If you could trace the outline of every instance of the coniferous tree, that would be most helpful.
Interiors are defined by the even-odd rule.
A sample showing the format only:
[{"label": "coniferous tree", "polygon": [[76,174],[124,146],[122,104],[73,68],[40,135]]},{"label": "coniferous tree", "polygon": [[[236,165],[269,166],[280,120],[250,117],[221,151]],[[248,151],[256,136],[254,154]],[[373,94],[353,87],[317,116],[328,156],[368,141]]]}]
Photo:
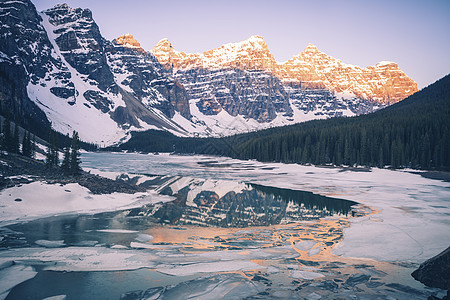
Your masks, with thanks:
[{"label": "coniferous tree", "polygon": [[35,134],[33,134],[33,138],[30,143],[30,156],[31,158],[35,158],[36,156],[36,138]]},{"label": "coniferous tree", "polygon": [[51,168],[56,167],[59,165],[59,155],[58,148],[56,140],[55,135],[51,130],[49,134],[49,139],[46,152],[46,163],[47,167]]},{"label": "coniferous tree", "polygon": [[13,138],[12,137],[11,152],[14,153],[19,154],[20,152],[20,148],[19,133],[19,129],[17,123],[15,123]]},{"label": "coniferous tree", "polygon": [[70,174],[71,172],[71,154],[70,149],[71,151],[69,135],[67,133],[66,138],[66,145],[64,149],[64,153],[63,158],[61,165],[61,167],[62,171],[66,174]]},{"label": "coniferous tree", "polygon": [[52,148],[51,150],[53,158],[55,168],[56,167],[59,165],[59,150],[57,137],[54,133],[53,135]]},{"label": "coniferous tree", "polygon": [[47,147],[45,154],[45,161],[47,168],[52,168],[54,165],[54,158],[52,153],[50,144],[48,144]]},{"label": "coniferous tree", "polygon": [[22,141],[22,149],[21,153],[22,155],[27,157],[31,157],[31,145],[29,133],[28,131],[25,131]]},{"label": "coniferous tree", "polygon": [[4,137],[3,130],[2,130],[3,128],[1,122],[0,123],[0,150],[3,149]]},{"label": "coniferous tree", "polygon": [[8,152],[11,151],[12,145],[11,129],[10,125],[10,121],[8,117],[7,116],[4,120],[3,127],[3,150],[8,151]]},{"label": "coniferous tree", "polygon": [[73,175],[79,175],[81,171],[80,162],[81,164],[80,155],[80,142],[78,134],[75,130],[72,136],[72,142],[70,156],[70,173]]}]

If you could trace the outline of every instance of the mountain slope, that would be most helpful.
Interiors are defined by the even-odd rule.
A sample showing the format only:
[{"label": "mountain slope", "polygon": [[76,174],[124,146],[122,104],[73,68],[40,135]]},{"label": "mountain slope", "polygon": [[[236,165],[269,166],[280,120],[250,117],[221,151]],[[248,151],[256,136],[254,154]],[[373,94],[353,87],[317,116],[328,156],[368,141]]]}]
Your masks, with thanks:
[{"label": "mountain slope", "polygon": [[[183,139],[172,136],[159,137],[155,132],[137,133],[127,142],[120,149],[153,151],[154,146],[158,144],[158,151],[172,151],[174,146],[177,152],[223,155],[243,159],[256,159],[262,161],[274,161],[292,163],[310,163],[319,164],[384,166],[450,170],[450,99],[450,74],[401,102],[371,114],[349,118],[337,118],[326,120],[317,120],[281,128],[274,128],[258,132],[245,134],[219,139]],[[161,139],[170,141],[170,148],[162,149]],[[145,142],[152,139],[153,143]]]},{"label": "mountain slope", "polygon": [[[0,48],[2,81],[9,84],[2,85],[1,99],[2,107],[12,108],[8,113],[16,116],[22,107],[28,108],[25,113],[37,115],[48,123],[47,118],[51,121],[52,127],[63,134],[77,130],[83,140],[104,145],[115,143],[126,138],[130,130],[156,129],[167,130],[180,134],[187,134],[185,130],[170,119],[179,109],[184,115],[189,116],[188,104],[185,91],[183,87],[158,71],[159,65],[152,56],[144,52],[107,41],[102,37],[99,29],[92,17],[91,11],[87,9],[71,8],[63,4],[38,14],[33,4],[28,0],[9,1],[1,0],[0,7],[5,14],[0,15],[2,23],[2,41]],[[140,68],[133,69],[132,80],[124,83],[127,62],[139,60]],[[139,95],[130,89],[129,85],[141,91]],[[25,97],[31,100],[26,102]]]}]

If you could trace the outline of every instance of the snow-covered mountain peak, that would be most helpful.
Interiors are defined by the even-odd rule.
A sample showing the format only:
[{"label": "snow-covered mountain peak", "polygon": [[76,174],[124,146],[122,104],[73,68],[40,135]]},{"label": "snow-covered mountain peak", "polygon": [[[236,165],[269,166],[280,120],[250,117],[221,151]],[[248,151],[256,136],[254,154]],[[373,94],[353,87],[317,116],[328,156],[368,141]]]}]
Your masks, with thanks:
[{"label": "snow-covered mountain peak", "polygon": [[154,49],[157,48],[170,48],[172,47],[171,42],[166,38],[164,38],[160,40],[154,47]]},{"label": "snow-covered mountain peak", "polygon": [[303,52],[320,52],[317,47],[317,46],[311,43],[309,43],[306,48],[305,48]]},{"label": "snow-covered mountain peak", "polygon": [[129,33],[127,33],[115,39],[114,42],[118,45],[128,48],[135,49],[142,51],[145,49],[141,48],[140,43]]},{"label": "snow-covered mountain peak", "polygon": [[325,61],[329,62],[333,61],[333,63],[340,63],[341,61],[330,56],[319,50],[316,45],[310,43],[307,46],[304,50],[297,55],[301,60],[310,62],[315,63],[317,63],[321,61]]},{"label": "snow-covered mountain peak", "polygon": [[185,69],[191,69],[195,68],[215,70],[222,68],[228,69],[255,70],[262,70],[271,69],[275,66],[276,62],[273,56],[268,49],[267,45],[261,36],[253,36],[241,42],[224,44],[220,47],[201,53],[185,53],[174,50],[170,42],[166,39],[161,40],[151,51],[161,64],[167,68],[173,68],[174,70]]},{"label": "snow-covered mountain peak", "polygon": [[394,63],[396,62],[388,61],[382,61],[378,63],[377,62],[376,67],[380,67],[379,68],[390,66],[391,67],[398,68],[398,64]]},{"label": "snow-covered mountain peak", "polygon": [[58,9],[64,10],[68,10],[72,8],[66,3],[60,3],[62,4],[57,4],[52,8],[46,10],[44,11],[55,10],[60,10]]},{"label": "snow-covered mountain peak", "polygon": [[[59,4],[54,7],[43,11],[41,14],[48,16],[48,20],[50,24],[56,27],[54,33],[60,37],[65,36],[63,45],[60,50],[64,52],[73,48],[78,48],[82,51],[87,52],[88,48],[93,49],[98,47],[98,43],[101,36],[99,29],[93,18],[91,9],[72,8],[66,4]],[[97,37],[95,41],[91,39],[85,39],[84,37],[88,35],[94,31]]]},{"label": "snow-covered mountain peak", "polygon": [[241,43],[249,44],[254,47],[267,47],[267,45],[263,38],[261,36],[257,35],[254,35],[252,36],[243,42]]},{"label": "snow-covered mountain peak", "polygon": [[[225,48],[229,50],[230,51],[235,51],[233,52],[239,51],[242,49],[244,49],[252,51],[258,51],[269,52],[268,47],[266,43],[262,37],[257,35],[254,35],[243,41],[235,43],[230,43],[226,44],[219,48],[211,50],[212,51],[216,51],[214,50]],[[211,51],[206,51],[209,52]]]},{"label": "snow-covered mountain peak", "polygon": [[[75,15],[79,16],[78,17],[78,18],[82,17],[89,20],[89,21],[93,21],[92,16],[92,12],[89,8],[84,9],[77,7],[79,8],[73,8],[68,5],[69,4],[64,3],[62,4],[58,4],[54,6],[55,7],[43,11],[43,13],[48,14],[46,15],[60,16],[61,19]],[[54,17],[54,19],[58,19],[56,18]]]}]

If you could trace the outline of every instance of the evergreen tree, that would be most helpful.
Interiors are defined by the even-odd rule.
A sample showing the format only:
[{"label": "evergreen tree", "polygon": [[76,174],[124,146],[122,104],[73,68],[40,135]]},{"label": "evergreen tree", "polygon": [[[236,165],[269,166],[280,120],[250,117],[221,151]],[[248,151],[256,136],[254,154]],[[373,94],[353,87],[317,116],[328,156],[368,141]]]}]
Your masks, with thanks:
[{"label": "evergreen tree", "polygon": [[59,165],[59,155],[58,148],[55,136],[55,134],[50,130],[48,141],[48,143],[46,153],[46,163],[47,167],[51,168],[56,167]]},{"label": "evergreen tree", "polygon": [[48,144],[47,147],[47,149],[45,153],[45,161],[47,168],[52,168],[54,165],[54,158],[52,153],[50,144]]},{"label": "evergreen tree", "polygon": [[17,123],[15,123],[14,132],[11,147],[11,152],[14,153],[19,154],[20,152],[20,148],[19,133],[19,129]]},{"label": "evergreen tree", "polygon": [[27,157],[31,157],[31,146],[30,135],[28,131],[25,131],[22,141],[22,152],[21,150],[22,155]]},{"label": "evergreen tree", "polygon": [[71,149],[69,141],[70,141],[69,136],[67,133],[66,140],[66,145],[64,149],[64,153],[63,158],[61,165],[61,167],[62,171],[66,174],[70,174],[71,172]]},{"label": "evergreen tree", "polygon": [[3,127],[3,147],[2,149],[9,152],[10,150],[11,152],[12,144],[11,129],[10,125],[10,121],[8,117],[7,116],[4,120]]},{"label": "evergreen tree", "polygon": [[3,128],[1,122],[0,123],[0,150],[3,149],[4,137],[3,130],[2,130]]},{"label": "evergreen tree", "polygon": [[55,168],[56,167],[59,165],[59,153],[58,140],[56,135],[54,134],[53,133],[53,138],[51,151],[53,158]]},{"label": "evergreen tree", "polygon": [[80,155],[80,142],[78,134],[75,130],[72,136],[72,142],[70,156],[70,173],[73,175],[79,175],[81,171],[80,162],[81,164]]},{"label": "evergreen tree", "polygon": [[30,156],[31,158],[35,158],[36,156],[36,136],[37,135],[33,134],[33,138],[30,144]]}]

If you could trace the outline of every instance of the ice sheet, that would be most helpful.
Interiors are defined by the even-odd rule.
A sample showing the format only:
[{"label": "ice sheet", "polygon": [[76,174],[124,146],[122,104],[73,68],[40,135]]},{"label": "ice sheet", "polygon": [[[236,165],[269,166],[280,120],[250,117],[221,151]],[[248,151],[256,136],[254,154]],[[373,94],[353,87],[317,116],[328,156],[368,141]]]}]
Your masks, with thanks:
[{"label": "ice sheet", "polygon": [[325,277],[324,276],[324,275],[319,273],[306,271],[293,270],[292,272],[291,270],[291,277],[296,279],[313,280],[317,278]]},{"label": "ice sheet", "polygon": [[100,230],[97,230],[97,232],[114,233],[118,233],[129,234],[138,233],[138,231],[131,230],[119,229],[104,229]]},{"label": "ice sheet", "polygon": [[43,300],[64,300],[68,297],[65,295],[55,295],[57,296],[53,296],[42,299]]},{"label": "ice sheet", "polygon": [[170,268],[160,268],[156,271],[166,274],[176,276],[184,276],[193,275],[199,273],[204,273],[227,272],[240,271],[251,270],[264,269],[264,267],[253,262],[249,261],[242,261],[235,260],[231,261],[224,261],[203,263],[199,263],[179,266],[179,265],[174,266]]},{"label": "ice sheet", "polygon": [[48,248],[56,248],[65,246],[64,240],[55,241],[43,240],[36,240],[35,243],[36,244],[40,246],[42,246]]},{"label": "ice sheet", "polygon": [[327,196],[351,200],[376,208],[377,213],[365,218],[354,218],[351,226],[345,230],[344,241],[335,248],[334,253],[351,257],[370,258],[385,261],[408,260],[414,262],[422,262],[447,248],[450,237],[448,218],[450,211],[450,183],[426,178],[407,172],[373,168],[370,172],[330,167],[303,166],[294,164],[266,163],[239,160],[222,157],[201,156],[153,155],[127,154],[123,153],[105,154],[86,153],[82,160],[90,167],[100,168],[104,171],[121,171],[153,174],[191,176],[219,180],[238,180],[270,186],[308,191]]},{"label": "ice sheet", "polygon": [[0,300],[6,299],[11,289],[15,286],[23,282],[32,278],[37,274],[31,266],[17,265],[10,265],[12,266],[0,269]]},{"label": "ice sheet", "polygon": [[[137,251],[130,250],[112,249],[101,247],[68,247],[64,248],[49,249],[37,248],[31,248],[13,249],[2,251],[0,258],[0,262],[14,261],[26,264],[38,263],[47,264],[43,269],[54,271],[104,271],[127,270],[133,270],[146,267],[151,268],[156,265],[153,261],[156,257],[148,253],[141,253]],[[32,269],[26,269],[28,272]]]},{"label": "ice sheet", "polygon": [[143,298],[148,299],[243,299],[255,295],[264,290],[264,286],[257,282],[252,282],[247,280],[243,276],[236,274],[216,274],[201,277],[197,279],[164,288],[155,288],[147,290],[143,295]]}]

